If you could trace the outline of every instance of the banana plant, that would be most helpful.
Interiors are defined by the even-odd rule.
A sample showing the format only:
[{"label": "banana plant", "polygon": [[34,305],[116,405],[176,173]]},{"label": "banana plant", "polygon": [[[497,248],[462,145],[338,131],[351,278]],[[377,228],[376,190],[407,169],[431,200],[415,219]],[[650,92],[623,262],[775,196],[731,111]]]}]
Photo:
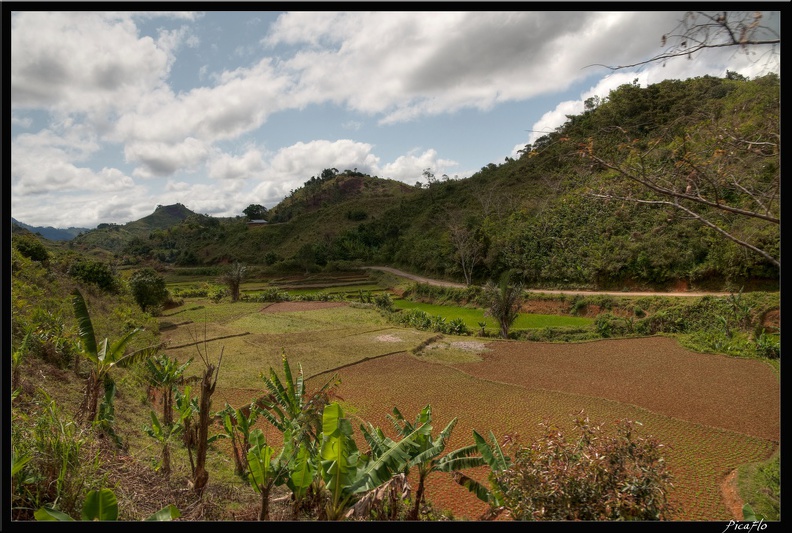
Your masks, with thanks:
[{"label": "banana plant", "polygon": [[[186,370],[192,362],[193,358],[180,365],[176,359],[163,355],[146,359],[147,376],[149,385],[159,390],[162,396],[162,426],[156,427],[154,423],[149,429],[153,431],[148,433],[163,444],[160,469],[167,477],[171,470],[169,441],[174,429],[182,425],[174,425],[173,414],[174,409],[173,398],[175,386],[181,381]],[[156,420],[155,412],[151,411],[152,421]],[[158,419],[155,424],[159,425]]]},{"label": "banana plant", "polygon": [[386,447],[379,448],[377,457],[370,457],[359,452],[353,436],[353,429],[349,420],[344,418],[341,406],[335,402],[325,406],[323,411],[322,442],[320,457],[320,474],[330,497],[324,511],[326,520],[337,520],[342,518],[361,495],[375,489],[388,482],[395,475],[403,472],[411,456],[410,450],[417,446],[415,442],[418,436],[431,433],[431,425],[424,424],[398,442],[388,443]]},{"label": "banana plant", "polygon": [[292,491],[293,509],[293,515],[295,519],[302,501],[307,495],[311,487],[315,485],[318,469],[316,462],[316,458],[312,457],[307,446],[303,443],[299,443],[294,450],[293,440],[289,434],[284,434],[284,443],[293,447],[289,456],[288,469],[289,475],[285,485]]},{"label": "banana plant", "polygon": [[253,429],[250,437],[251,447],[247,453],[247,460],[249,472],[248,477],[249,483],[261,496],[261,505],[259,520],[263,521],[269,519],[269,496],[273,487],[284,484],[288,475],[288,471],[282,463],[285,448],[276,454],[273,448],[268,445],[261,429]]},{"label": "banana plant", "polygon": [[143,328],[136,328],[126,333],[117,342],[110,344],[107,338],[100,342],[97,341],[89,312],[85,301],[80,291],[76,288],[72,293],[72,300],[75,316],[78,322],[81,354],[93,364],[87,383],[86,396],[81,411],[85,415],[85,419],[91,422],[96,420],[98,412],[98,401],[105,379],[114,367],[125,367],[152,356],[157,353],[159,346],[150,346],[126,354],[126,347]]},{"label": "banana plant", "polygon": [[[81,521],[118,521],[118,503],[115,494],[111,489],[103,488],[104,489],[90,491],[87,495],[82,508]],[[44,506],[33,513],[37,521],[75,521],[72,517],[51,507]],[[148,517],[145,521],[170,521],[181,516],[180,511],[171,504]]]},{"label": "banana plant", "polygon": [[259,413],[254,404],[249,405],[244,408],[234,409],[231,405],[226,402],[224,409],[215,413],[221,417],[223,426],[225,433],[221,433],[216,436],[219,438],[227,438],[231,440],[232,448],[235,464],[235,472],[239,475],[244,477],[247,473],[247,464],[246,451],[249,449],[251,441],[251,431]]},{"label": "banana plant", "polygon": [[257,407],[262,417],[284,434],[289,433],[297,449],[300,445],[304,445],[312,458],[317,458],[319,451],[316,444],[320,442],[322,428],[322,410],[328,402],[333,390],[340,382],[335,374],[315,392],[310,393],[306,391],[302,366],[298,365],[299,370],[295,380],[285,352],[282,356],[284,380],[280,379],[274,369],[270,368],[269,376],[261,375],[269,394],[257,401]]},{"label": "banana plant", "polygon": [[[505,510],[503,499],[503,488],[498,481],[498,475],[512,467],[511,459],[504,454],[493,432],[489,432],[491,443],[474,430],[473,434],[475,444],[461,448],[444,456],[437,466],[437,470],[451,473],[455,481],[467,489],[481,500],[489,504],[490,508],[480,519],[484,520],[493,520]],[[489,466],[488,479],[490,488],[471,477],[461,473],[461,470],[480,467]]]},{"label": "banana plant", "polygon": [[[415,440],[416,446],[413,451],[413,455],[407,464],[406,471],[415,466],[418,473],[418,484],[413,504],[407,516],[407,520],[417,520],[421,504],[424,500],[425,486],[425,481],[429,474],[438,471],[442,460],[441,455],[444,451],[451,434],[457,422],[458,418],[453,418],[435,439],[430,433],[418,435]],[[419,426],[431,424],[432,416],[432,410],[431,405],[426,405],[416,418],[414,424],[407,421],[399,410],[394,406],[392,415],[387,415],[398,435],[405,437],[415,431]]]}]

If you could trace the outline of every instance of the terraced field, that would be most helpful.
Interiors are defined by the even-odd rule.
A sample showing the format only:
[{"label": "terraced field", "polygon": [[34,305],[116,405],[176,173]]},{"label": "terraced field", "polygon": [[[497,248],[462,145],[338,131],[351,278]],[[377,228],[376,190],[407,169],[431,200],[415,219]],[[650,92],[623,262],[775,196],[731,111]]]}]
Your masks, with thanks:
[{"label": "terraced field", "polygon": [[[473,429],[483,434],[493,431],[499,438],[510,433],[527,442],[538,435],[543,420],[571,430],[573,416],[581,411],[606,428],[620,417],[640,421],[643,433],[656,436],[666,447],[666,459],[677,482],[671,498],[678,508],[677,520],[724,521],[734,518],[721,493],[721,483],[737,465],[767,459],[777,447],[780,439],[780,384],[770,367],[760,362],[686,351],[672,339],[660,337],[567,344],[553,344],[446,337],[436,350],[427,349],[415,356],[410,351],[436,334],[391,326],[373,310],[308,302],[294,303],[213,305],[165,318],[175,325],[162,333],[171,343],[170,353],[184,359],[195,354],[193,342],[203,313],[213,317],[206,327],[210,341],[202,345],[216,355],[223,349],[224,359],[215,399],[215,407],[226,401],[237,407],[250,401],[263,390],[257,374],[272,367],[279,370],[281,353],[287,354],[292,365],[302,364],[309,386],[322,384],[334,370],[342,380],[338,392],[351,416],[388,430],[386,415],[395,405],[410,420],[426,405],[431,403],[437,432],[456,416],[459,421],[447,450],[471,444]],[[487,507],[443,473],[428,477],[427,496],[437,507],[451,510],[455,516],[475,520]]]}]

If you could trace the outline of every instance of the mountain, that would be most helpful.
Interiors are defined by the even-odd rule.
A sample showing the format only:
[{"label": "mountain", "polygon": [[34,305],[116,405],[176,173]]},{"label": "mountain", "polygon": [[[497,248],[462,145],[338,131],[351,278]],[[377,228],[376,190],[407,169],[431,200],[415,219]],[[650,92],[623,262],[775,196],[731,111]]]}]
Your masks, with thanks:
[{"label": "mountain", "polygon": [[50,226],[44,227],[28,225],[17,220],[12,217],[12,223],[28,230],[33,233],[37,233],[48,240],[57,241],[66,241],[71,240],[81,233],[84,232],[89,231],[89,228],[70,227],[66,229],[56,228]]},{"label": "mountain", "polygon": [[119,252],[130,242],[136,238],[148,238],[150,232],[157,230],[165,230],[178,224],[192,216],[194,217],[198,215],[180,203],[170,205],[158,205],[152,214],[135,221],[124,224],[103,223],[98,225],[96,229],[85,232],[74,240],[75,244],[85,248],[97,247],[114,252]]}]

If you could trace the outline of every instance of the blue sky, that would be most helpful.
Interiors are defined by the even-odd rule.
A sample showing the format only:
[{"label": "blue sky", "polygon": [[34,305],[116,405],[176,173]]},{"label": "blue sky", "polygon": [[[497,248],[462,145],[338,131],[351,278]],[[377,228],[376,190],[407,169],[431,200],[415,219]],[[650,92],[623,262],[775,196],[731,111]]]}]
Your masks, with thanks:
[{"label": "blue sky", "polygon": [[[102,222],[125,223],[150,214],[156,206],[180,202],[196,212],[217,216],[237,216],[252,202],[271,207],[324,168],[351,169],[412,184],[422,180],[423,169],[462,180],[490,163],[500,163],[542,134],[563,124],[566,115],[583,112],[583,100],[637,79],[642,85],[703,75],[723,76],[728,69],[750,77],[764,73],[765,63],[732,49],[713,50],[693,57],[614,72],[596,64],[619,65],[645,60],[661,52],[660,36],[674,28],[685,12],[547,11],[394,12],[380,11],[222,12],[219,2],[211,12],[52,12],[36,11],[4,12],[10,19],[11,139],[11,216],[32,226],[93,227]],[[762,22],[778,29],[780,13],[770,12]]]}]

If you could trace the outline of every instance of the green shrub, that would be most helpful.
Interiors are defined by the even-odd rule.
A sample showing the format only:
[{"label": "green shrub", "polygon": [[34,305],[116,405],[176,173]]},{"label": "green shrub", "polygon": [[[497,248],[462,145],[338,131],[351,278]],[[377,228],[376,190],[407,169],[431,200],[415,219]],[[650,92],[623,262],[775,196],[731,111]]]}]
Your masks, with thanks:
[{"label": "green shrub", "polygon": [[256,296],[255,300],[259,302],[279,302],[288,301],[291,299],[289,294],[276,288],[269,288],[262,292]]},{"label": "green shrub", "polygon": [[93,284],[106,291],[111,292],[116,292],[118,284],[117,278],[111,266],[101,261],[97,261],[81,258],[71,264],[68,270],[69,275],[85,283]]},{"label": "green shrub", "polygon": [[763,332],[755,339],[756,354],[760,357],[771,359],[780,359],[780,341],[778,337],[774,335]]},{"label": "green shrub", "polygon": [[164,278],[157,273],[153,268],[145,268],[135,272],[130,279],[129,283],[131,292],[136,301],[143,311],[151,311],[158,307],[162,306],[168,298],[168,292]]},{"label": "green shrub", "polygon": [[42,262],[49,259],[49,253],[47,250],[39,240],[31,235],[26,235],[13,238],[14,247],[24,256],[32,260]]}]

